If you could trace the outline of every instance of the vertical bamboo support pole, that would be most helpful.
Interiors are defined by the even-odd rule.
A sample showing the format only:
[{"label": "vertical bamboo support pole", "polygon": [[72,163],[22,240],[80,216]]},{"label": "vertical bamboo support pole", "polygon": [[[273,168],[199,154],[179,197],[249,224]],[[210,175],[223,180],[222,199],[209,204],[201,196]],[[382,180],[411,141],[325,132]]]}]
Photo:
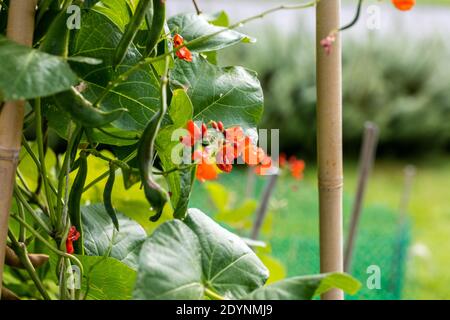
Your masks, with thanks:
[{"label": "vertical bamboo support pole", "polygon": [[[19,150],[20,151],[24,112],[24,101],[9,101],[4,103],[0,110],[0,290],[2,285],[6,240],[8,228],[9,211],[11,206],[11,201]],[[31,46],[32,44],[34,29],[34,19],[37,0],[15,0],[10,2],[7,26],[7,37],[12,40],[24,45]]]},{"label": "vertical bamboo support pole", "polygon": [[[340,0],[327,0],[319,2],[316,9],[317,73],[317,129],[318,174],[319,194],[320,228],[320,265],[321,273],[336,272],[343,272],[343,243],[342,200],[343,178],[342,141],[342,115],[341,46],[340,35],[336,33],[336,40],[329,56],[320,45],[320,41],[325,38],[330,32],[339,28],[340,24]],[[330,300],[342,300],[344,296],[341,290],[333,289],[323,295],[321,299]]]}]

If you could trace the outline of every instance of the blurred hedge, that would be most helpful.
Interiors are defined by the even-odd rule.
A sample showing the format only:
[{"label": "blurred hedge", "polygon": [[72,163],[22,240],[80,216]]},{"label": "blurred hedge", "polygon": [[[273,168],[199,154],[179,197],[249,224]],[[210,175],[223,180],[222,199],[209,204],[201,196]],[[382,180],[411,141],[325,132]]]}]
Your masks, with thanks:
[{"label": "blurred hedge", "polygon": [[[450,51],[440,39],[416,40],[400,37],[387,39],[384,35],[377,38],[369,35],[366,39],[356,41],[344,37],[343,74],[344,128],[343,132],[344,146],[346,154],[358,154],[364,121],[371,120],[376,122],[380,128],[380,137],[379,154],[400,156],[450,150],[450,58]],[[287,152],[311,156],[315,156],[315,108],[316,104],[315,89],[315,65],[314,44],[310,36],[295,39],[282,37],[274,31],[263,32],[264,38],[253,46],[241,46],[227,52],[220,58],[226,63],[238,63],[252,68],[258,72],[265,91],[265,111],[262,127],[269,128],[280,128],[281,149]]]}]

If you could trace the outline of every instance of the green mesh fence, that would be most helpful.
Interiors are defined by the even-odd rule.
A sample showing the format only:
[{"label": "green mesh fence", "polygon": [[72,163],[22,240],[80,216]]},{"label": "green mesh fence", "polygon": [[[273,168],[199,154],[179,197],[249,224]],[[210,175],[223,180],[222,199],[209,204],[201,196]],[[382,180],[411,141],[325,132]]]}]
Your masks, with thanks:
[{"label": "green mesh fence", "polygon": [[[361,217],[353,256],[351,274],[362,282],[362,289],[354,296],[347,296],[346,299],[401,299],[401,294],[405,272],[406,254],[409,242],[410,228],[408,221],[401,223],[398,215],[395,211],[383,206],[369,206],[364,209]],[[260,238],[271,246],[271,255],[283,263],[287,272],[287,276],[294,276],[319,273],[319,243],[317,191],[313,181],[297,182],[288,177],[280,177],[274,195],[271,202],[274,206],[269,213],[272,217],[270,229],[266,227]],[[225,186],[239,203],[245,193],[246,181],[245,172],[239,172],[229,175],[222,175],[219,182]],[[210,213],[214,217],[214,208],[203,186],[196,184],[191,206],[201,208]],[[368,273],[368,266],[378,266],[381,273],[381,289],[368,289],[367,280],[372,273]],[[350,196],[344,196],[344,231],[346,235],[352,200]],[[255,182],[255,189],[253,197],[259,198],[265,185],[266,179],[258,177]],[[241,232],[241,236],[248,236],[248,231]]]},{"label": "green mesh fence", "polygon": [[[401,299],[401,292],[405,270],[405,256],[409,239],[409,225],[399,226],[392,212],[382,207],[373,207],[365,210],[362,217],[354,251],[351,274],[359,280],[363,286],[355,296],[347,296],[347,299],[368,299],[372,300],[385,299]],[[319,246],[317,233],[314,237],[300,235],[282,236],[275,236],[270,240],[273,255],[285,264],[289,276],[315,273],[319,273]],[[369,289],[366,283],[368,278],[372,273],[368,273],[368,266],[377,266],[381,272],[381,289]]]}]

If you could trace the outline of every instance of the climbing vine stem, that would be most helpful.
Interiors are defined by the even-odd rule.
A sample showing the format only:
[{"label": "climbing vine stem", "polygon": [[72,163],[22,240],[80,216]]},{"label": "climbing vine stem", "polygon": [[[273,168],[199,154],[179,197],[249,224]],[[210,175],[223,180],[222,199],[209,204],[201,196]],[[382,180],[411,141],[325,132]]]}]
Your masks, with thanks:
[{"label": "climbing vine stem", "polygon": [[50,184],[47,173],[45,162],[44,144],[42,122],[43,121],[42,116],[41,101],[38,97],[35,101],[36,130],[36,139],[38,147],[38,151],[41,175],[44,187],[47,202],[48,206],[48,212],[53,226],[57,226],[56,225],[57,220],[53,201],[53,197],[50,191]]}]

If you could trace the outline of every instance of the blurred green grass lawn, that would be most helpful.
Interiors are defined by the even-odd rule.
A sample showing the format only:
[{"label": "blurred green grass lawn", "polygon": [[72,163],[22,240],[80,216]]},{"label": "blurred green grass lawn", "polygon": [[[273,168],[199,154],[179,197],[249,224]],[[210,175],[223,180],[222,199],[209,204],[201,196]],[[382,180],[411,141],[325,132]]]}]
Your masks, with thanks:
[{"label": "blurred green grass lawn", "polygon": [[[406,265],[406,274],[402,295],[402,299],[450,299],[450,276],[449,272],[450,260],[450,193],[450,159],[434,157],[430,160],[422,160],[415,163],[417,173],[414,182],[409,210],[411,226],[411,238]],[[316,169],[309,164],[305,173],[305,180],[299,183],[288,177],[279,180],[272,204],[275,208],[272,213],[273,228],[269,234],[263,234],[269,239],[282,238],[302,234],[317,237],[318,220],[317,213]],[[393,241],[380,238],[383,234],[396,234],[394,224],[398,217],[390,217],[386,220],[385,215],[397,215],[404,182],[403,168],[407,163],[388,160],[377,161],[371,176],[367,191],[365,204],[366,210],[362,219],[374,224],[368,230],[373,234],[364,241],[377,238],[377,230],[381,231],[378,237],[380,243],[373,245],[374,250],[379,250]],[[345,215],[348,216],[357,180],[357,163],[346,162],[345,170],[345,186],[344,207]],[[222,183],[233,193],[235,198],[242,198],[245,188],[246,172],[237,170],[229,176],[222,175],[218,182]],[[191,204],[211,213],[213,207],[208,203],[205,186],[197,183]],[[288,276],[304,273],[311,265],[306,268],[301,267],[297,270],[288,270]],[[272,253],[277,257],[289,257],[288,253]],[[298,244],[293,243],[287,248],[298,250]],[[318,268],[318,261],[314,261],[313,271]],[[381,219],[390,225],[377,224]],[[362,253],[356,252],[356,259]],[[366,271],[358,270],[359,275]],[[261,182],[258,187],[262,187]],[[295,262],[301,266],[300,262]]]}]

